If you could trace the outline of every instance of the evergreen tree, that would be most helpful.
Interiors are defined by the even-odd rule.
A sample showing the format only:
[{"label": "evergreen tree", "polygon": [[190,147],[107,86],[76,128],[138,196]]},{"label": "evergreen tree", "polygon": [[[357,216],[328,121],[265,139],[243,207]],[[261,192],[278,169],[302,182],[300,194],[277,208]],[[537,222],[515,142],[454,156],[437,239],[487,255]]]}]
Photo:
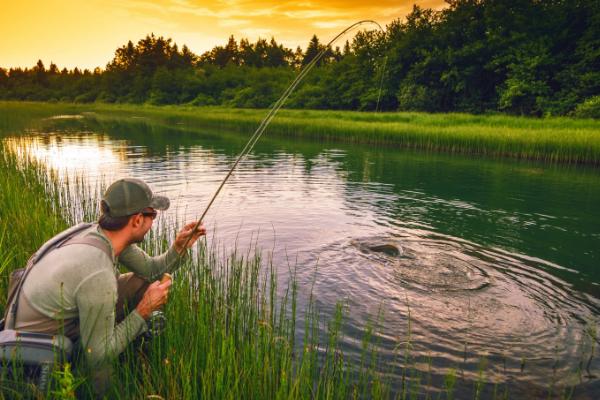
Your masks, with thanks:
[{"label": "evergreen tree", "polygon": [[[323,50],[323,46],[321,45],[317,36],[313,35],[308,45],[302,61],[303,66],[308,64]],[[322,62],[320,61],[316,64],[320,65]]]},{"label": "evergreen tree", "polygon": [[299,69],[302,67],[305,56],[300,46],[297,46],[296,50],[293,54],[293,60],[292,64],[295,69]]},{"label": "evergreen tree", "polygon": [[345,41],[347,42],[345,42],[342,55],[345,56],[349,55],[351,52],[350,44],[348,40]]},{"label": "evergreen tree", "polygon": [[42,86],[46,86],[48,82],[47,81],[46,69],[41,59],[36,63],[36,65],[33,69],[34,74],[35,72],[35,79],[36,83]]}]

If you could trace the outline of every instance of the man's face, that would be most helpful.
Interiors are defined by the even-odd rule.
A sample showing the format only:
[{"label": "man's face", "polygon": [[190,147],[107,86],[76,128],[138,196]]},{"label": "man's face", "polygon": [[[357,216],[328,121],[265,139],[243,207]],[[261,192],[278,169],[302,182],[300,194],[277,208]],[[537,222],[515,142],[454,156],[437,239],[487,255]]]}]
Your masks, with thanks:
[{"label": "man's face", "polygon": [[140,213],[133,217],[137,219],[134,224],[134,229],[132,233],[132,243],[141,243],[144,239],[147,232],[151,229],[153,222],[157,215],[157,211],[151,208],[146,208]]}]

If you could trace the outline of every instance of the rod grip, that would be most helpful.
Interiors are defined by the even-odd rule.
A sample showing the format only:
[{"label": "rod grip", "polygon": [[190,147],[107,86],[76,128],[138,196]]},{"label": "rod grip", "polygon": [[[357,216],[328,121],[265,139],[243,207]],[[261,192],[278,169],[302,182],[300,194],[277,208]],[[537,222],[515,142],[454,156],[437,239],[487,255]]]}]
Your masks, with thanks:
[{"label": "rod grip", "polygon": [[160,281],[162,285],[163,284],[168,280],[171,280],[172,282],[172,275],[168,273],[164,273]]}]

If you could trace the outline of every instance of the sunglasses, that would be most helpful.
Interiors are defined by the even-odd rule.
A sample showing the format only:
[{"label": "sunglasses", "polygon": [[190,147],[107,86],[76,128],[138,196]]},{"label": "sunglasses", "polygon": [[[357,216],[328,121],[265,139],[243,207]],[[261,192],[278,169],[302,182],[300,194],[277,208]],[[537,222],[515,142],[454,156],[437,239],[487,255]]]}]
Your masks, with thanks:
[{"label": "sunglasses", "polygon": [[153,211],[142,211],[141,214],[146,217],[150,217],[153,221],[157,216],[158,212],[155,210],[151,210]]}]

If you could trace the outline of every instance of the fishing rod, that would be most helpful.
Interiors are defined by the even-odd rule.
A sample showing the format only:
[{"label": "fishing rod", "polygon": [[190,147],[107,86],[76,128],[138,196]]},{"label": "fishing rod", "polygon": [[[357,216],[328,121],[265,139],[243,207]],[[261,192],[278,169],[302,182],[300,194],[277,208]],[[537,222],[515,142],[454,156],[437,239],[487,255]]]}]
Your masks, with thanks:
[{"label": "fishing rod", "polygon": [[[271,108],[269,112],[263,119],[240,153],[213,195],[203,212],[191,231],[183,246],[185,250],[193,236],[198,230],[210,208],[226,183],[241,160],[247,156],[252,150],[254,146],[284,103],[302,80],[326,53],[332,44],[349,31],[360,25],[367,24],[375,24],[381,32],[385,32],[379,23],[373,20],[361,20],[351,25],[345,29],[328,42],[326,46],[304,67],[298,75],[287,88],[282,95]],[[381,95],[381,84],[380,85],[376,109],[378,109]],[[383,71],[382,76],[381,83],[383,82]]]}]

